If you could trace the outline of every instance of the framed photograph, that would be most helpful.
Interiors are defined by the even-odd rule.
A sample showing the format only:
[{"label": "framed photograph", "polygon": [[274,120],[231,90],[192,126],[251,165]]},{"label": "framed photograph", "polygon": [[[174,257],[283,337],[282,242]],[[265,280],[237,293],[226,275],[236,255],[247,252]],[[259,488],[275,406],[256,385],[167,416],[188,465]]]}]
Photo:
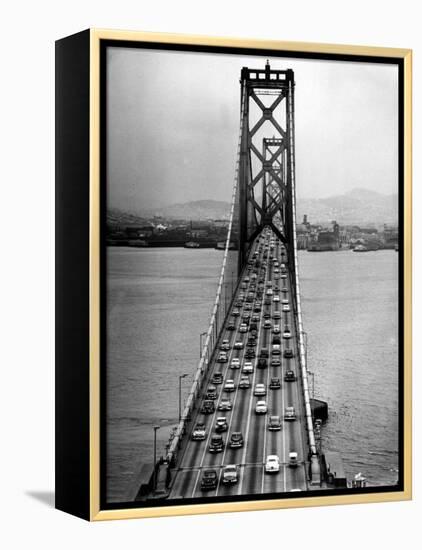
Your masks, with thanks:
[{"label": "framed photograph", "polygon": [[403,49],[232,39],[90,29],[56,42],[56,507],[85,519],[97,520],[400,500],[411,499],[411,50]]}]

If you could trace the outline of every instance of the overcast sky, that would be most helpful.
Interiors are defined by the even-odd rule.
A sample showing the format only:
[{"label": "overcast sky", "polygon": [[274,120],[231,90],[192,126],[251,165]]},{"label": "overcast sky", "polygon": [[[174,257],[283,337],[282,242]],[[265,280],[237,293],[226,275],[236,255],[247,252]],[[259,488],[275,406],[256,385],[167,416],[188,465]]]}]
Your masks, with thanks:
[{"label": "overcast sky", "polygon": [[[242,67],[264,68],[266,57],[254,57],[156,51],[126,48],[108,48],[108,206],[132,210],[205,199],[230,201],[233,181],[239,128],[240,94],[239,76]],[[345,193],[357,187],[388,194],[397,192],[398,75],[396,66],[389,65],[274,58],[269,58],[273,69],[293,68],[295,75],[296,176],[298,197],[318,198]]]}]

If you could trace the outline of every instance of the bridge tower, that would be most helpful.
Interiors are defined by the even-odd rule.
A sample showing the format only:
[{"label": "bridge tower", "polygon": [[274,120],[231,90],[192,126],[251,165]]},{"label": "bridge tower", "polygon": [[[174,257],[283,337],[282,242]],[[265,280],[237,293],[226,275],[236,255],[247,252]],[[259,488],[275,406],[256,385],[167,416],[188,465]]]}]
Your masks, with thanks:
[{"label": "bridge tower", "polygon": [[294,224],[293,210],[294,206],[294,74],[292,70],[272,70],[268,61],[264,69],[252,69],[244,67],[241,72],[241,129],[239,175],[239,242],[240,246],[239,263],[241,269],[246,260],[251,243],[265,226],[270,226],[285,244],[289,255],[293,254]]}]

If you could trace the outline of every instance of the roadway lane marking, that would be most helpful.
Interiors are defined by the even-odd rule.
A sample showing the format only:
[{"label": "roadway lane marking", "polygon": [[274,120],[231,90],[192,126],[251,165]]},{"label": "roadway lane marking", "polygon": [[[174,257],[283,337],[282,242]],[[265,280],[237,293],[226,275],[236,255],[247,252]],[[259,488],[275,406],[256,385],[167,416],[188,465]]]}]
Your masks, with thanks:
[{"label": "roadway lane marking", "polygon": [[[263,295],[261,299],[261,308],[259,324],[258,329],[258,336],[256,350],[257,350],[255,359],[254,372],[253,376],[252,385],[251,395],[249,401],[248,413],[247,418],[248,418],[247,423],[244,444],[244,448],[242,456],[242,463],[245,463],[249,440],[249,435],[251,418],[251,414],[252,404],[254,399],[253,390],[255,383],[257,371],[257,364],[259,356],[260,346],[260,341],[263,329],[263,303],[265,295],[266,290],[266,285],[268,274],[268,269],[265,270],[264,284],[264,288]],[[246,468],[243,468],[240,475],[241,479],[239,484],[238,495],[242,494],[243,483],[244,481]]]},{"label": "roadway lane marking", "polygon": [[[194,497],[199,480],[201,472],[211,436],[217,413],[219,412],[223,413],[225,411],[218,411],[218,405],[217,405],[213,414],[208,435],[197,475],[194,486],[193,491],[191,496]],[[226,364],[224,378],[223,377],[222,389],[218,402],[221,402],[224,385],[227,380],[233,353],[234,351],[234,344],[229,351],[229,356]],[[244,310],[245,300],[243,300],[241,308],[236,308],[240,310],[239,321],[237,324],[233,340],[236,341],[238,334],[242,334],[239,332],[241,321],[241,317]],[[224,339],[223,336],[227,331],[227,324],[229,316],[226,317],[222,334],[216,344],[216,347]],[[245,267],[240,275],[241,280],[244,278],[248,263]],[[214,362],[211,372],[213,372],[216,367],[216,359]],[[251,283],[251,278],[248,284],[248,290]],[[240,293],[240,292],[235,294],[237,299]],[[232,412],[234,407],[232,403]],[[232,311],[235,309],[233,305]]]}]

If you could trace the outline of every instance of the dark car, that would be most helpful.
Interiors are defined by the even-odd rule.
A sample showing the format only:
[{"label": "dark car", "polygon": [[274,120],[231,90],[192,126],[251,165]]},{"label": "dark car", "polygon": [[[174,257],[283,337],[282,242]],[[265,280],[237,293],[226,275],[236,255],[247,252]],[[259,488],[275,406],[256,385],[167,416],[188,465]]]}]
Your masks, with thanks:
[{"label": "dark car", "polygon": [[276,335],[274,335],[272,339],[272,344],[276,344],[280,345],[281,344],[281,340],[280,336]]},{"label": "dark car", "polygon": [[265,320],[266,319],[267,320],[271,318],[271,313],[269,312],[265,312],[263,316]]},{"label": "dark car", "polygon": [[236,330],[236,324],[232,322],[230,322],[227,327],[227,330],[233,331]]},{"label": "dark car", "polygon": [[284,379],[287,382],[291,382],[296,380],[296,378],[295,374],[293,370],[287,370],[285,374]]},{"label": "dark car", "polygon": [[268,367],[268,362],[266,358],[260,357],[258,360],[257,364],[257,368],[264,369]]},{"label": "dark car", "polygon": [[271,299],[269,298],[265,298],[264,303],[264,305],[271,305]]},{"label": "dark car", "polygon": [[212,490],[217,488],[217,484],[218,480],[217,471],[212,469],[206,469],[208,470],[204,470],[202,477],[201,484],[201,490],[205,491],[206,490]]},{"label": "dark car", "polygon": [[211,440],[209,447],[209,452],[214,453],[222,452],[224,448],[224,441],[222,436],[220,435],[212,435]]},{"label": "dark car", "polygon": [[249,329],[252,333],[252,331],[257,331],[257,322],[252,322],[249,327]]},{"label": "dark car", "polygon": [[281,421],[280,416],[274,415],[272,416],[270,416],[268,422],[268,429],[271,431],[276,431],[281,430]]},{"label": "dark car", "polygon": [[243,447],[244,441],[243,436],[241,432],[233,432],[231,435],[229,443],[229,447],[232,448],[239,448]]},{"label": "dark car", "polygon": [[255,347],[257,344],[256,340],[252,338],[249,338],[247,342],[247,346],[250,347]]},{"label": "dark car", "polygon": [[256,354],[254,348],[248,348],[245,353],[245,358],[251,359],[249,358],[254,358]]},{"label": "dark car", "polygon": [[280,389],[281,387],[281,383],[279,378],[271,378],[269,386],[270,389]]},{"label": "dark car", "polygon": [[216,422],[215,431],[218,433],[222,432],[227,431],[228,428],[227,419],[226,417],[217,417]]},{"label": "dark car", "polygon": [[203,414],[213,414],[215,411],[215,406],[214,401],[210,400],[205,400],[204,402],[203,400],[202,406],[200,412]]},{"label": "dark car", "polygon": [[209,400],[213,400],[217,399],[217,388],[214,386],[210,385],[207,389],[207,391],[205,395],[205,399]]},{"label": "dark car", "polygon": [[271,361],[271,366],[273,367],[277,367],[281,366],[281,360],[279,358],[275,357],[273,357]]},{"label": "dark car", "polygon": [[285,349],[283,353],[284,358],[292,358],[294,357],[294,353],[292,349]]},{"label": "dark car", "polygon": [[214,373],[212,378],[211,381],[212,384],[221,384],[223,381],[223,375],[221,372],[217,372],[215,373]]},{"label": "dark car", "polygon": [[267,358],[269,357],[269,353],[268,349],[264,348],[262,348],[260,352],[260,357],[263,358]]}]

